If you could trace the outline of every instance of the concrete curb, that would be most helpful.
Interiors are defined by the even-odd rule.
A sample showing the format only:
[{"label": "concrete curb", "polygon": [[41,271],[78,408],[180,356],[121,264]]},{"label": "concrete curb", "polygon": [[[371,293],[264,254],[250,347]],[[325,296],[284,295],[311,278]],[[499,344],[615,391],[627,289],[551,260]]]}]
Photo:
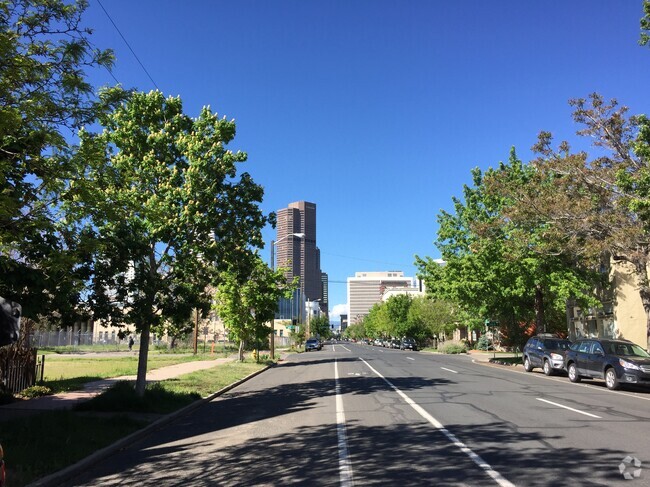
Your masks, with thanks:
[{"label": "concrete curb", "polygon": [[273,364],[265,367],[233,383],[206,397],[196,401],[155,421],[154,422],[102,449],[96,451],[78,462],[59,471],[37,480],[27,485],[27,487],[54,487],[62,484],[67,480],[73,477],[83,470],[87,469],[100,460],[136,441],[145,437],[155,430],[179,418],[204,405],[212,400],[260,374],[277,364]]}]

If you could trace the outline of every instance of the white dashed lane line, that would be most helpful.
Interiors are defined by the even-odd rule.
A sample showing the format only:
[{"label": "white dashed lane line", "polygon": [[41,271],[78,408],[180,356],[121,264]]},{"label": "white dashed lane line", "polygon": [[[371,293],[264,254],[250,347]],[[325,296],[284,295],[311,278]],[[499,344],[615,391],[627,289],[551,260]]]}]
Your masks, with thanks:
[{"label": "white dashed lane line", "polygon": [[441,367],[441,369],[446,371],[451,372],[455,374],[459,373],[458,372],[454,370],[443,367]]},{"label": "white dashed lane line", "polygon": [[562,408],[581,414],[598,419],[602,419],[601,417],[590,413],[573,408],[541,398],[537,398],[537,400]]}]

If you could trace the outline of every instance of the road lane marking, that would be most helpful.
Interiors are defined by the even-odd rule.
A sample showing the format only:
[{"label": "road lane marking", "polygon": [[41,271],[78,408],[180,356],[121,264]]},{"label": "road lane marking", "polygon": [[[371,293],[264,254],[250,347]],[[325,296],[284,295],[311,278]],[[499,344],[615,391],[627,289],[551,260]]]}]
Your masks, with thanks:
[{"label": "road lane marking", "polygon": [[472,461],[496,482],[496,484],[502,487],[516,487],[495,470],[478,455],[466,445],[458,439],[455,435],[445,428],[442,424],[408,396],[394,385],[367,362],[364,359],[360,358],[372,372],[382,379],[419,414],[440,432],[443,433],[452,444],[457,447],[464,453],[469,456]]},{"label": "road lane marking", "polygon": [[443,370],[457,374],[458,372],[454,370],[443,367],[440,368]]},{"label": "road lane marking", "polygon": [[405,357],[408,359],[414,361],[415,359],[411,357]]},{"label": "road lane marking", "polygon": [[337,435],[338,439],[340,485],[343,487],[352,487],[354,484],[351,464],[349,458],[346,430],[345,416],[338,370],[338,364],[335,358],[335,382],[336,404]]},{"label": "road lane marking", "polygon": [[572,408],[568,406],[557,403],[540,398],[537,398],[537,400],[556,406],[581,414],[591,417],[599,419],[603,419],[601,417],[596,415]]}]

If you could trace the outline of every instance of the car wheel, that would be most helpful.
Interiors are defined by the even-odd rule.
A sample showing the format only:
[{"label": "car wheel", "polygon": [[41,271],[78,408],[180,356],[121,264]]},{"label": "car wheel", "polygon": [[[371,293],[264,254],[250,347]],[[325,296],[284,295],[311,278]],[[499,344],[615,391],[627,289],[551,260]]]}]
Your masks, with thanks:
[{"label": "car wheel", "polygon": [[554,371],[549,361],[550,360],[544,360],[543,369],[545,375],[550,376],[554,374]]},{"label": "car wheel", "polygon": [[616,372],[614,368],[610,367],[605,372],[605,380],[607,388],[611,390],[615,390],[619,388],[619,381],[616,375]]},{"label": "car wheel", "polygon": [[577,383],[581,381],[581,378],[578,373],[577,370],[575,363],[571,363],[568,367],[568,375],[571,382]]},{"label": "car wheel", "polygon": [[526,356],[524,359],[524,367],[525,371],[530,372],[531,372],[533,368],[531,363],[528,357]]}]

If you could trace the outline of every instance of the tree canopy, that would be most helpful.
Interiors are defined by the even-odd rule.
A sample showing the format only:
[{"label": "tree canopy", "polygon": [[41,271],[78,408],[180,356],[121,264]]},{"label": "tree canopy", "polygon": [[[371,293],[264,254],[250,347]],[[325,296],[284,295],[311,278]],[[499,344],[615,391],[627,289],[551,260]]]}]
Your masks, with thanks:
[{"label": "tree canopy", "polygon": [[288,298],[298,284],[298,277],[288,283],[285,276],[286,269],[282,268],[273,270],[261,260],[258,254],[251,254],[253,264],[249,271],[244,268],[233,265],[221,273],[218,287],[214,297],[214,306],[220,317],[229,330],[231,336],[240,343],[239,352],[239,360],[244,360],[244,349],[247,343],[254,343],[256,348],[260,342],[267,340],[271,329],[267,324],[274,319],[279,299],[283,297]]},{"label": "tree canopy", "polygon": [[[250,266],[251,259],[245,258],[249,247],[262,245],[261,230],[268,220],[258,207],[264,192],[246,172],[237,176],[238,165],[246,160],[246,153],[229,151],[225,146],[235,137],[235,123],[219,117],[207,107],[194,119],[184,114],[180,97],[165,97],[158,90],[147,93],[132,93],[125,102],[98,117],[104,131],[96,134],[85,131],[80,133],[79,165],[84,164],[81,177],[74,181],[72,198],[67,203],[71,212],[87,218],[88,230],[94,238],[90,301],[96,320],[116,325],[132,324],[141,335],[140,361],[137,388],[143,390],[150,329],[170,320],[186,319],[194,308],[208,310],[212,298],[207,291],[208,284],[217,284],[218,272],[236,265]],[[112,98],[114,89],[102,93],[103,100]]]},{"label": "tree canopy", "polygon": [[96,50],[89,42],[90,30],[82,26],[81,17],[88,4],[82,0],[69,4],[61,0],[0,0],[0,237],[0,295],[22,304],[24,317],[33,318],[47,314],[49,319],[72,320],[79,314],[84,282],[88,277],[83,231],[66,212],[61,203],[69,196],[70,184],[79,174],[78,161],[70,156],[75,148],[70,141],[76,130],[94,121],[100,108],[91,85],[87,82],[85,70],[99,66],[110,67],[113,61],[112,52]]},{"label": "tree canopy", "polygon": [[573,298],[588,301],[593,298],[590,293],[598,276],[589,269],[578,264],[565,253],[545,252],[546,223],[538,220],[513,220],[506,211],[512,206],[514,199],[504,188],[530,187],[535,169],[522,163],[512,148],[507,165],[501,163],[497,169],[489,169],[485,175],[478,169],[472,170],[473,186],[464,186],[463,199],[454,198],[454,213],[443,212],[438,216],[439,228],[436,244],[442,255],[444,266],[429,258],[417,258],[417,264],[427,284],[427,292],[436,299],[448,302],[458,307],[457,317],[466,319],[468,327],[482,327],[485,320],[496,321],[501,325],[516,328],[518,323],[536,323],[539,332],[565,328],[566,299]]}]

